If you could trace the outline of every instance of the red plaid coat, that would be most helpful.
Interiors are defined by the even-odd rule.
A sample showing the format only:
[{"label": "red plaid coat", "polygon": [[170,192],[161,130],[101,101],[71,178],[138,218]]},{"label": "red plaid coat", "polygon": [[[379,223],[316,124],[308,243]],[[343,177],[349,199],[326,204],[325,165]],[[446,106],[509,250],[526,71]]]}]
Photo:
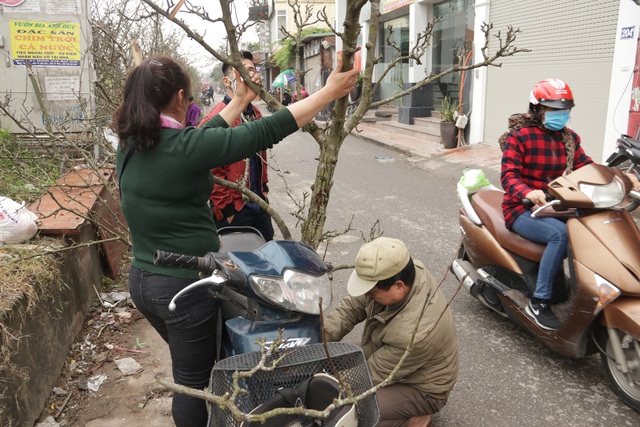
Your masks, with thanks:
[{"label": "red plaid coat", "polygon": [[[566,166],[566,152],[560,131],[544,130],[538,127],[526,127],[510,132],[505,142],[501,166],[501,182],[505,191],[502,206],[506,225],[509,230],[519,215],[529,211],[521,202],[529,192],[538,189],[546,191],[548,183],[560,176],[564,173]],[[575,142],[574,170],[593,162],[591,158],[586,155],[580,144],[580,138],[575,132],[570,131]]]}]

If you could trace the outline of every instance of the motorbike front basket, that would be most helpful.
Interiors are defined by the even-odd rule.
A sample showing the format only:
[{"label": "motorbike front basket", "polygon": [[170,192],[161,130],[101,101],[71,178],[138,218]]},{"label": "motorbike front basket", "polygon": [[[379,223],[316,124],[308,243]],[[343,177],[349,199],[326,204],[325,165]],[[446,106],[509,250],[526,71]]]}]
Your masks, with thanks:
[{"label": "motorbike front basket", "polygon": [[[327,358],[322,344],[314,344],[287,350],[289,353],[278,363],[275,369],[268,371],[259,371],[249,378],[242,380],[240,386],[247,392],[239,394],[236,404],[244,413],[248,413],[272,397],[278,389],[298,387],[302,382],[323,371],[340,378],[350,385],[355,397],[373,387],[364,354],[359,346],[346,343],[326,343],[332,363]],[[220,396],[233,390],[233,373],[237,371],[248,371],[258,364],[261,356],[259,352],[251,352],[230,357],[222,360],[215,365],[212,371],[209,387],[214,394]],[[358,427],[372,427],[378,424],[379,410],[375,395],[370,395],[356,405]],[[229,411],[209,403],[209,426],[237,427],[241,423],[234,420]]]}]

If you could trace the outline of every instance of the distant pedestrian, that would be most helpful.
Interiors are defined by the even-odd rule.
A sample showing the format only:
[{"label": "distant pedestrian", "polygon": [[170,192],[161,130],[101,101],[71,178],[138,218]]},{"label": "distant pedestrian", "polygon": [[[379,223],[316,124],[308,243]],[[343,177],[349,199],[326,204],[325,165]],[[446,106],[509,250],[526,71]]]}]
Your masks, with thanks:
[{"label": "distant pedestrian", "polygon": [[287,106],[291,104],[293,101],[291,96],[288,91],[284,91],[282,95],[282,99],[281,102],[283,106]]},{"label": "distant pedestrian", "polygon": [[195,126],[199,123],[201,114],[201,110],[195,102],[193,96],[190,94],[188,98],[189,102],[189,106],[186,113],[186,117],[185,121],[187,126]]}]

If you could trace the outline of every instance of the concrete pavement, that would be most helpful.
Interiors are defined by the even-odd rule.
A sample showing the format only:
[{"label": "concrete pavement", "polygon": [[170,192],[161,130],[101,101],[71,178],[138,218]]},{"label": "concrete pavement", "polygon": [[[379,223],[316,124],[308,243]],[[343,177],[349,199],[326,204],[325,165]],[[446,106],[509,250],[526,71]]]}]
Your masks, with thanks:
[{"label": "concrete pavement", "polygon": [[[443,160],[449,162],[466,164],[470,167],[476,167],[500,171],[501,151],[497,144],[474,144],[446,150],[440,142],[435,142],[426,137],[422,138],[407,135],[397,132],[389,132],[376,125],[377,118],[373,115],[375,110],[371,110],[363,119],[363,120],[350,134],[371,142],[388,147],[408,155]],[[254,102],[264,115],[269,115],[266,105],[261,99]],[[397,114],[394,109],[389,109],[392,113],[391,121],[397,121]],[[320,126],[325,122],[318,122]]]},{"label": "concrete pavement", "polygon": [[350,134],[377,144],[383,145],[411,156],[417,156],[429,158],[437,158],[448,162],[467,164],[471,167],[478,167],[500,171],[501,151],[498,145],[482,144],[467,145],[452,149],[445,149],[441,143],[394,133],[385,131],[373,126],[368,122],[364,121]]}]

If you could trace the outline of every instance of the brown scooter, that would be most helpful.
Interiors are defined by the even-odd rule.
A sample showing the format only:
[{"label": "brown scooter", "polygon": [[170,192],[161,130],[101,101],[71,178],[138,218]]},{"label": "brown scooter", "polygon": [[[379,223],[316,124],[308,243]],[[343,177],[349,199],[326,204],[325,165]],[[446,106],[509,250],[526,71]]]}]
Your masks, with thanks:
[{"label": "brown scooter", "polygon": [[627,211],[615,208],[631,188],[628,178],[616,169],[596,164],[591,164],[551,182],[547,192],[555,199],[546,205],[558,210],[576,208],[577,216],[568,220],[568,272],[560,271],[555,279],[552,309],[561,322],[560,329],[553,331],[542,330],[525,312],[525,308],[534,291],[539,263],[545,246],[529,241],[506,229],[501,208],[503,191],[493,186],[488,186],[469,192],[459,183],[458,191],[462,205],[459,221],[463,238],[457,259],[452,264],[451,269],[466,290],[484,305],[525,328],[552,350],[569,357],[582,357],[599,351],[605,371],[617,395],[633,409],[640,412],[640,232]]}]

